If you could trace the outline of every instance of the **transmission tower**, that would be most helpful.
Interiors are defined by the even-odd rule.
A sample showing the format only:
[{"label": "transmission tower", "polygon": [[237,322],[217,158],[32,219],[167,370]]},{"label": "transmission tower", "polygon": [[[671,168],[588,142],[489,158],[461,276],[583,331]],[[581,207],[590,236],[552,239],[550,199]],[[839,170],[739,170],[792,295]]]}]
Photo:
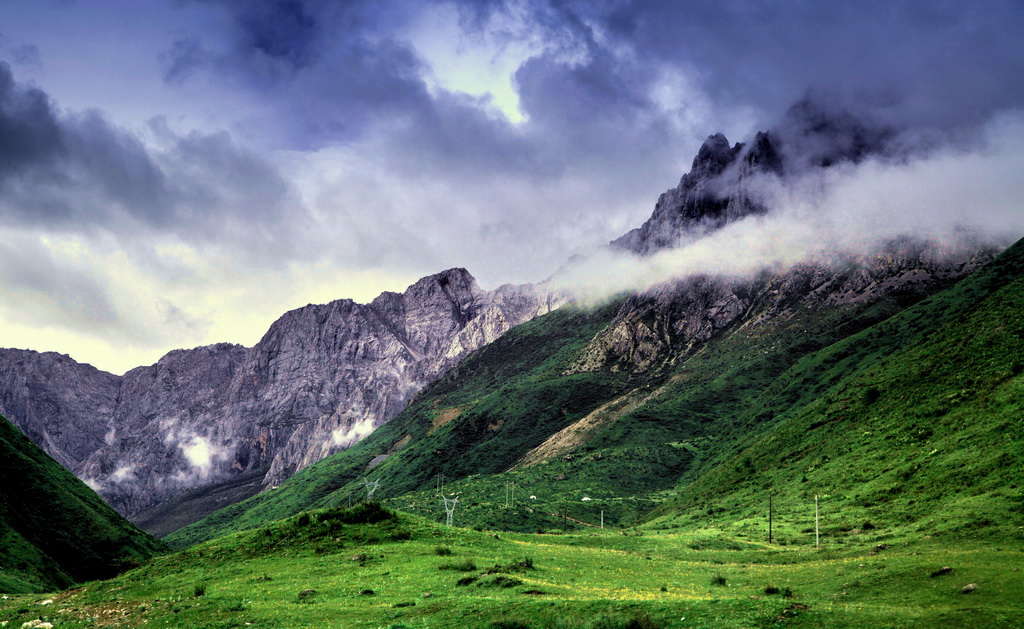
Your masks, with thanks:
[{"label": "transmission tower", "polygon": [[380,483],[379,479],[372,481],[366,480],[368,479],[363,479],[363,483],[367,491],[367,502],[371,501],[373,500],[373,496],[378,487]]},{"label": "transmission tower", "polygon": [[446,511],[446,526],[452,526],[454,510],[459,500],[458,496],[450,498],[442,496],[445,511]]}]

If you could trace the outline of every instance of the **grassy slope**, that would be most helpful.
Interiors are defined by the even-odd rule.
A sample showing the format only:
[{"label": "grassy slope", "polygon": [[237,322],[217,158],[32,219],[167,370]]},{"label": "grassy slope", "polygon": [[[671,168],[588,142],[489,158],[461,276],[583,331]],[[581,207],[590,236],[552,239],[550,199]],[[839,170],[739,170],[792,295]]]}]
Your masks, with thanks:
[{"label": "grassy slope", "polygon": [[[404,412],[356,445],[303,470],[275,489],[228,507],[165,538],[178,547],[230,532],[255,527],[315,506],[322,506],[354,496],[372,458],[389,452],[406,438],[405,445],[373,470],[372,478],[381,479],[380,495],[393,496],[433,486],[436,475],[443,472],[450,478],[472,474],[501,472],[554,431],[586,414],[605,397],[623,389],[626,376],[605,374],[561,375],[578,350],[615,316],[617,302],[593,311],[565,308],[522,325],[470,356],[442,379],[426,388]],[[456,415],[459,419],[433,429],[434,421]]]},{"label": "grassy slope", "polygon": [[[952,549],[932,540],[863,534],[854,542],[822,548],[770,545],[735,538],[712,529],[677,532],[597,531],[583,535],[491,534],[439,525],[414,516],[361,507],[351,511],[327,510],[300,515],[264,528],[223,537],[156,560],[123,576],[52,596],[53,604],[42,605],[43,596],[24,596],[0,602],[0,619],[15,627],[38,617],[68,628],[101,626],[276,627],[318,626],[357,627],[623,629],[627,627],[901,627],[1004,627],[1024,624],[1024,583],[1014,571],[1024,564],[1022,550],[967,542]],[[959,589],[969,581],[981,587],[975,594],[963,595]],[[943,565],[952,568],[950,575],[930,576]],[[880,552],[872,550],[884,539],[893,546]]]},{"label": "grassy slope", "polygon": [[952,535],[957,537],[1024,538],[1024,428],[1020,419],[1024,405],[1024,259],[1024,247],[1017,245],[980,273],[881,324],[804,359],[777,381],[756,412],[779,412],[767,426],[748,432],[742,449],[727,456],[713,469],[685,485],[671,510],[681,509],[683,514],[664,518],[667,526],[690,525],[710,518],[760,532],[768,492],[775,493],[784,538],[807,532],[814,494],[824,494],[830,533],[845,534],[867,522],[888,527],[911,527],[924,535]]},{"label": "grassy slope", "polygon": [[26,592],[65,587],[75,582],[112,576],[120,570],[137,564],[165,548],[160,542],[139,530],[115,512],[90,489],[36,446],[5,418],[0,419],[0,503],[0,592]]}]

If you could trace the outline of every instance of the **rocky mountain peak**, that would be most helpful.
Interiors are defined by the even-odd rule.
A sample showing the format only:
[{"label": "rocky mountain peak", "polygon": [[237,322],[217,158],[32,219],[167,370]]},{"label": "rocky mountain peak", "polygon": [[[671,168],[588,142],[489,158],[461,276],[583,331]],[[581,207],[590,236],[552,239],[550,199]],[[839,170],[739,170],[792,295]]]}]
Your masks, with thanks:
[{"label": "rocky mountain peak", "polygon": [[723,133],[717,133],[708,137],[701,146],[693,160],[689,176],[694,180],[703,177],[714,177],[719,175],[735,160],[738,153],[742,148],[742,144],[731,145]]},{"label": "rocky mountain peak", "polygon": [[753,172],[771,173],[777,175],[782,175],[782,157],[778,148],[778,140],[769,132],[758,131],[742,156],[742,162],[745,168],[744,173],[749,174]]},{"label": "rocky mountain peak", "polygon": [[117,402],[120,378],[87,364],[80,364],[65,354],[13,349],[0,349],[0,413],[15,422],[26,435],[64,466],[73,470],[95,451],[105,445],[109,429],[109,421]]},{"label": "rocky mountain peak", "polygon": [[872,155],[883,154],[894,134],[891,129],[866,117],[855,115],[823,98],[807,97],[792,106],[770,131],[758,131],[749,143],[731,144],[721,132],[708,137],[697,152],[689,172],[683,175],[678,185],[660,195],[651,217],[644,224],[611,243],[612,247],[645,256],[675,246],[688,234],[698,234],[717,229],[727,223],[767,211],[748,187],[755,176],[791,176],[813,168],[825,168],[846,162],[858,162]]},{"label": "rocky mountain peak", "polygon": [[759,134],[750,148],[739,142],[731,146],[724,134],[718,133],[707,138],[700,148],[692,163],[691,170],[682,177],[678,185],[662,194],[656,203],[654,213],[641,227],[633,230],[611,243],[612,247],[626,250],[642,255],[647,255],[662,249],[675,246],[683,235],[689,232],[715,229],[726,223],[750,214],[763,212],[764,208],[750,199],[743,188],[743,182],[752,175],[764,172],[776,174],[781,170],[781,160],[770,134]]}]

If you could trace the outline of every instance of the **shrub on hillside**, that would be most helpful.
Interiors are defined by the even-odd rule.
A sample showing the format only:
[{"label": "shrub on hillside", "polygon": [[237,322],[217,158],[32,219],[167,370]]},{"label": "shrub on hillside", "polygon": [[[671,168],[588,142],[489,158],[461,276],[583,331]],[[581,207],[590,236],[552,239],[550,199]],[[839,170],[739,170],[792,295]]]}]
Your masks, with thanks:
[{"label": "shrub on hillside", "polygon": [[321,522],[330,522],[335,521],[347,524],[367,524],[393,520],[397,518],[397,514],[385,508],[378,502],[366,502],[347,509],[334,508],[318,515]]}]

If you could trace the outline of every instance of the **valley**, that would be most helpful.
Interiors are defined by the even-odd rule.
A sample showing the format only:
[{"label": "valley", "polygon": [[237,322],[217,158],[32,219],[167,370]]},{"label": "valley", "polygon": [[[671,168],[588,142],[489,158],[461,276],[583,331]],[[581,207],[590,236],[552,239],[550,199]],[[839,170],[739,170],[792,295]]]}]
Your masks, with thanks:
[{"label": "valley", "polygon": [[[963,233],[944,241],[898,234],[863,250],[807,251],[796,262],[761,265],[751,272],[705,269],[591,299],[572,294],[559,272],[542,283],[482,290],[466,269],[449,269],[362,305],[346,299],[292,310],[279,318],[252,349],[227,343],[170,352],[157,363],[116,377],[56,353],[4,350],[0,358],[0,406],[36,445],[8,424],[9,473],[50,483],[17,481],[0,493],[5,544],[0,621],[10,627],[437,627],[635,629],[679,627],[1014,626],[1024,624],[1024,357],[1024,240],[1013,244]],[[801,100],[778,127],[746,144],[709,136],[676,188],[662,194],[650,219],[597,253],[654,265],[660,255],[767,219],[758,184],[804,168],[827,170],[885,152],[889,135],[850,116],[831,118]],[[144,533],[101,502],[100,495],[152,534]],[[829,151],[793,156],[801,142]],[[68,548],[84,547],[88,570]]]}]

